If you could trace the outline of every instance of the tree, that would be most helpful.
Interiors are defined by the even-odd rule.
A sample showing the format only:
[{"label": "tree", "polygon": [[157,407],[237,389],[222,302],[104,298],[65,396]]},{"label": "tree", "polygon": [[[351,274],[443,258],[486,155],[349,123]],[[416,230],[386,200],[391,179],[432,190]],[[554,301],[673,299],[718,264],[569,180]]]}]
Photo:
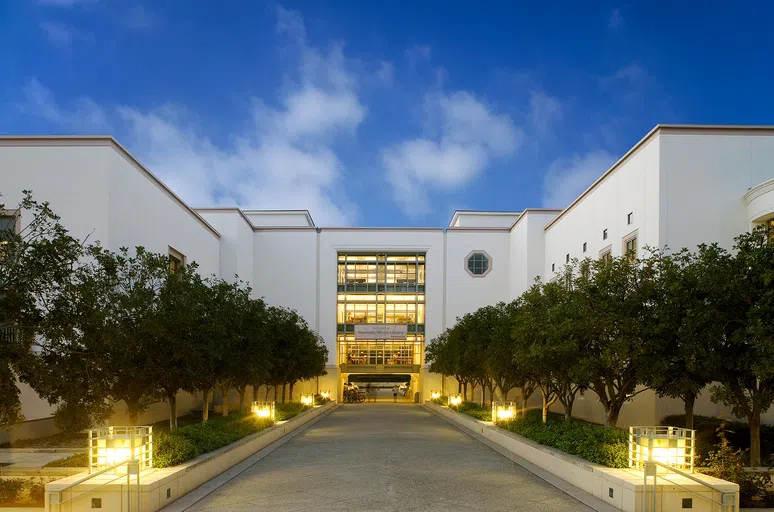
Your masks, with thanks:
[{"label": "tree", "polygon": [[638,384],[643,381],[643,372],[649,357],[655,357],[647,346],[643,332],[646,321],[645,307],[650,287],[648,272],[642,272],[638,262],[623,256],[618,258],[576,262],[570,278],[573,290],[571,306],[574,320],[573,333],[577,336],[581,357],[578,367],[581,382],[586,382],[597,395],[605,411],[605,427],[616,428],[621,408],[626,402],[647,388],[636,389]]},{"label": "tree", "polygon": [[736,252],[733,256],[715,245],[700,246],[698,257],[701,273],[700,287],[706,300],[705,314],[712,318],[711,327],[706,334],[715,337],[722,365],[718,368],[719,384],[711,387],[712,399],[731,407],[735,415],[747,417],[751,435],[750,466],[760,466],[760,436],[761,414],[768,410],[774,400],[774,284],[774,245],[767,238],[762,229],[736,237],[734,248]]},{"label": "tree", "polygon": [[703,289],[698,285],[705,269],[696,260],[696,256],[685,249],[669,256],[655,251],[644,259],[643,264],[653,269],[655,277],[654,298],[651,303],[653,313],[645,327],[653,355],[646,367],[646,383],[660,395],[683,399],[686,418],[686,428],[693,429],[694,405],[699,394],[716,376],[719,364],[716,337],[706,335],[711,331],[712,317],[707,315],[704,307],[712,298],[713,290]]},{"label": "tree", "polygon": [[[39,202],[35,200],[31,191],[23,191],[23,199],[12,209],[13,215],[4,215],[0,229],[0,427],[5,428],[23,420],[19,391],[15,383],[17,378],[33,386],[41,379],[35,373],[39,367],[30,354],[32,348],[38,344],[41,325],[46,319],[47,309],[71,278],[74,265],[82,255],[82,243],[69,234],[47,202]],[[7,205],[0,204],[0,211],[8,211]]]},{"label": "tree", "polygon": [[[155,356],[151,347],[157,346],[160,327],[158,322],[159,294],[169,272],[168,256],[148,252],[138,246],[133,257],[125,247],[115,254],[94,244],[87,249],[88,261],[83,263],[76,269],[72,283],[60,297],[51,315],[59,320],[50,323],[45,332],[47,341],[40,355],[42,363],[52,369],[45,384],[36,389],[52,403],[72,400],[73,383],[69,380],[77,378],[83,389],[88,389],[91,397],[125,402],[130,424],[136,424],[138,415],[159,398],[157,383],[150,378],[149,369],[153,367]],[[60,372],[56,371],[79,357],[82,364],[69,367],[69,371]]]}]

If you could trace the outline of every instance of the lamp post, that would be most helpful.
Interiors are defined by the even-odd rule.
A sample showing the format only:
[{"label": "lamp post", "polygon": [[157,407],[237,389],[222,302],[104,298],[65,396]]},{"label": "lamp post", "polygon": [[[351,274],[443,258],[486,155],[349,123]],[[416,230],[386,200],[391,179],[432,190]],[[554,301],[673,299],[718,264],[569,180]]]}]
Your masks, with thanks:
[{"label": "lamp post", "polygon": [[274,422],[276,417],[275,412],[275,401],[254,401],[251,405],[251,412],[257,417],[263,419],[268,419]]},{"label": "lamp post", "polygon": [[88,446],[89,450],[89,473],[93,473],[127,461],[137,461],[139,471],[152,467],[153,446],[152,433],[152,426],[113,426],[89,430]]},{"label": "lamp post", "polygon": [[515,402],[505,401],[496,401],[492,403],[492,419],[493,423],[497,423],[499,421],[510,421],[516,417],[517,409]]},{"label": "lamp post", "polygon": [[657,462],[682,471],[694,473],[695,437],[695,430],[668,426],[657,426],[653,427],[641,426],[634,426],[629,428],[629,467],[644,470],[648,462]]}]

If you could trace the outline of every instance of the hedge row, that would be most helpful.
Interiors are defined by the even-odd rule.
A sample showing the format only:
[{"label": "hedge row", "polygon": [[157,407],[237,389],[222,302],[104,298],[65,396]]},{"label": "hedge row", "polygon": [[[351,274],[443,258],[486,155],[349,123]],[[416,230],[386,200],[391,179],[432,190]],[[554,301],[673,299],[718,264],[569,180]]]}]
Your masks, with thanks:
[{"label": "hedge row", "polygon": [[[749,425],[745,422],[721,419],[723,418],[694,415],[694,428],[696,432],[696,453],[702,461],[706,460],[710,451],[716,451],[720,444],[719,434],[722,430],[730,444],[737,449],[746,450],[750,449],[750,434]],[[774,425],[762,424],[761,429],[761,461],[765,464],[774,452]],[[685,414],[665,416],[660,424],[680,427],[685,427]]]}]

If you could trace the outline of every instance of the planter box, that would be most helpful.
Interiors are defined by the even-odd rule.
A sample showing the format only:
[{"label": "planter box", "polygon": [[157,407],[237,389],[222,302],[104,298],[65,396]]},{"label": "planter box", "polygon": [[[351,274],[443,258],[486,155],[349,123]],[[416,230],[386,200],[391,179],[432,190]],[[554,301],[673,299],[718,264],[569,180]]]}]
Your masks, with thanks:
[{"label": "planter box", "polygon": [[132,484],[128,487],[125,467],[119,468],[121,475],[103,474],[63,491],[62,489],[88,475],[83,473],[46,484],[46,496],[45,511],[60,512],[59,503],[63,503],[61,511],[74,512],[95,510],[91,499],[97,499],[102,510],[111,511],[125,511],[130,498],[133,511],[139,499],[142,512],[155,512],[281,438],[287,434],[335,408],[336,404],[332,402],[303,412],[287,421],[282,422],[216,450],[174,467],[146,470],[141,473],[139,497],[136,482],[136,477],[132,476]]},{"label": "planter box", "polygon": [[[645,487],[642,472],[630,469],[609,468],[534,442],[511,432],[430,402],[426,402],[425,407],[445,419],[487,440],[519,458],[523,459],[605,503],[619,510],[630,512],[643,512],[641,507],[642,493]],[[656,487],[656,510],[665,512],[683,509],[682,498],[692,499],[692,511],[712,512],[713,508],[710,500],[720,503],[720,493],[675,473],[659,477]],[[693,474],[698,478],[721,489],[736,492],[736,511],[739,506],[739,485],[701,474]],[[651,484],[647,492],[653,492]]]}]

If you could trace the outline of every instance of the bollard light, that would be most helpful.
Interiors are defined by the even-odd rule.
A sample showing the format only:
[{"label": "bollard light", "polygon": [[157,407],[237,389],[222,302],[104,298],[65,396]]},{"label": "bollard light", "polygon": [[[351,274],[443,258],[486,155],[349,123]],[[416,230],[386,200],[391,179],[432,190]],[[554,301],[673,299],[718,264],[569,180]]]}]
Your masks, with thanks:
[{"label": "bollard light", "polygon": [[275,401],[254,401],[251,405],[251,411],[256,417],[264,419],[268,419],[274,422],[275,420]]},{"label": "bollard light", "polygon": [[459,393],[454,395],[450,395],[449,398],[449,406],[459,406],[462,402],[462,397]]},{"label": "bollard light", "polygon": [[681,470],[693,473],[694,467],[695,430],[676,427],[664,426],[649,427],[645,426],[635,426],[629,428],[629,468],[643,469],[646,462],[657,462]]},{"label": "bollard light", "polygon": [[431,390],[431,400],[435,400],[439,399],[442,395],[440,391],[436,390]]},{"label": "bollard light", "polygon": [[89,472],[92,473],[129,460],[138,460],[140,470],[151,468],[153,451],[152,434],[152,426],[112,426],[89,430]]},{"label": "bollard light", "polygon": [[320,391],[320,396],[324,399],[330,399],[331,392],[329,391],[331,390],[323,390],[325,391]]},{"label": "bollard light", "polygon": [[503,401],[496,401],[492,403],[492,420],[495,424],[499,421],[510,421],[516,417],[517,409],[515,402]]},{"label": "bollard light", "polygon": [[310,394],[301,394],[300,398],[300,402],[304,405],[309,406],[313,406],[314,404],[314,395]]}]

